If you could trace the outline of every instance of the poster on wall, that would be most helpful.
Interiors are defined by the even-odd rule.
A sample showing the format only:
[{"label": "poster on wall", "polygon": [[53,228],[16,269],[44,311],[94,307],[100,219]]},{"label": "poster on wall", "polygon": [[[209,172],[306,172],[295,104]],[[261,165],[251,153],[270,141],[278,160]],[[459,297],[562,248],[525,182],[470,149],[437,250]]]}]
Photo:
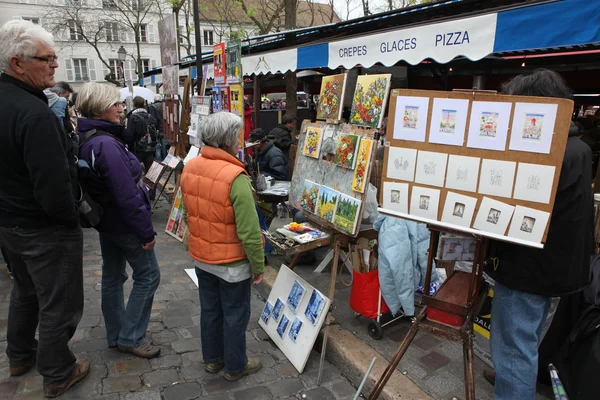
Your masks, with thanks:
[{"label": "poster on wall", "polygon": [[227,112],[231,111],[230,94],[229,86],[221,86],[220,88],[221,102],[221,111],[227,111]]},{"label": "poster on wall", "polygon": [[230,85],[229,87],[230,107],[230,111],[238,116],[243,117],[244,115],[244,103],[242,87],[241,85]]},{"label": "poster on wall", "polygon": [[179,85],[179,68],[176,64],[171,66],[167,66],[163,67],[162,73],[163,85],[163,94],[168,95],[178,95]]},{"label": "poster on wall", "polygon": [[187,230],[187,225],[184,219],[184,213],[185,213],[183,200],[181,188],[179,187],[176,194],[171,210],[168,221],[166,227],[165,232],[179,241],[183,242],[185,234]]},{"label": "poster on wall", "polygon": [[212,103],[213,113],[223,111],[222,105],[221,92],[220,87],[216,86],[211,89]]},{"label": "poster on wall", "polygon": [[390,88],[391,78],[391,74],[380,74],[378,75],[368,75],[358,76],[351,109],[350,120],[350,124],[375,128],[381,128]]},{"label": "poster on wall", "polygon": [[214,76],[214,83],[217,85],[224,84],[226,81],[226,62],[225,43],[220,43],[213,46],[213,54]]},{"label": "poster on wall", "polygon": [[347,74],[339,74],[323,77],[317,110],[317,119],[334,120],[340,120],[342,115]]},{"label": "poster on wall", "polygon": [[228,84],[241,82],[242,80],[241,48],[241,42],[238,40],[233,40],[228,43],[226,49],[226,81]]}]

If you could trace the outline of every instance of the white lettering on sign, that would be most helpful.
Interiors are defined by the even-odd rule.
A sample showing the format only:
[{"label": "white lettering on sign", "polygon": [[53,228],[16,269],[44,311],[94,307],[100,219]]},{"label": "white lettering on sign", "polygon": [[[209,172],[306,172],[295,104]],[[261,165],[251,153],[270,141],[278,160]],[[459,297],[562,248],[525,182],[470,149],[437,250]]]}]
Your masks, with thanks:
[{"label": "white lettering on sign", "polygon": [[475,61],[493,53],[497,19],[497,13],[436,24],[427,25],[352,38],[329,43],[329,58],[328,67],[332,70],[341,66],[349,69],[357,65],[369,67],[379,62],[389,67],[400,61],[405,61],[410,64],[415,65],[427,58],[431,58],[440,63],[446,63],[458,56],[464,56]]}]

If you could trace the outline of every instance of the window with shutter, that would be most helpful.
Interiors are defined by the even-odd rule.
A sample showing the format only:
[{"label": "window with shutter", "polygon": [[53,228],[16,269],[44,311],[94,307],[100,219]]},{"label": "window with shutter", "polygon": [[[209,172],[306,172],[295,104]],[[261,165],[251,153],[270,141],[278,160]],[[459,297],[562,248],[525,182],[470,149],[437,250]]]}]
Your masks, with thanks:
[{"label": "window with shutter", "polygon": [[139,27],[139,32],[140,42],[148,42],[148,25],[146,24],[141,24]]},{"label": "window with shutter", "polygon": [[70,59],[66,59],[65,62],[65,66],[67,78],[67,81],[74,81],[73,70],[72,60]]},{"label": "window with shutter", "polygon": [[105,22],[105,33],[107,42],[115,42],[119,41],[119,27],[117,23],[115,22]]},{"label": "window with shutter", "polygon": [[89,77],[90,81],[94,81],[94,82],[98,79],[96,79],[95,60],[93,59],[88,59],[89,73]]},{"label": "window with shutter", "polygon": [[23,20],[29,21],[37,25],[39,25],[40,21],[40,19],[36,17],[21,17],[22,21]]},{"label": "window with shutter", "polygon": [[87,63],[87,59],[72,59],[73,64],[74,80],[77,81],[88,81],[89,79],[88,67]]},{"label": "window with shutter", "polygon": [[156,34],[154,25],[148,24],[149,38],[149,42],[151,43],[155,43],[156,41]]}]

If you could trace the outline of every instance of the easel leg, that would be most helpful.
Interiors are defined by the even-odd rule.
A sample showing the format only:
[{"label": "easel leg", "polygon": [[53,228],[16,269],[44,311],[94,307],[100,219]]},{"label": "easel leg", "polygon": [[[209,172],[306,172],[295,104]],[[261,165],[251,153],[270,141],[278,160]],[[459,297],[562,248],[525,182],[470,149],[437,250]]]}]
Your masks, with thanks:
[{"label": "easel leg", "polygon": [[154,209],[155,208],[158,201],[163,194],[164,190],[172,175],[174,170],[172,169],[170,169],[169,173],[166,178],[165,183],[161,188],[160,192],[159,192],[158,196],[156,196],[152,209]]},{"label": "easel leg", "polygon": [[294,269],[302,253],[298,253],[294,255],[290,263],[289,267],[292,271]]},{"label": "easel leg", "polygon": [[[335,286],[337,275],[339,255],[340,248],[340,244],[337,238],[335,238],[334,241],[333,257],[334,259],[330,277],[330,280],[328,296],[331,301],[331,304],[333,304],[335,290]],[[325,329],[322,346],[320,360],[319,370],[317,380],[317,385],[320,386],[322,379],[322,374],[326,352],[328,338],[330,326],[328,323]]]},{"label": "easel leg", "polygon": [[463,346],[464,368],[465,389],[466,395],[466,400],[475,400],[474,370],[473,357],[473,348],[472,333],[470,330],[466,332],[463,338]]},{"label": "easel leg", "polygon": [[326,268],[329,263],[333,258],[334,254],[334,249],[329,250],[329,251],[321,262],[313,272],[316,273],[320,273]]}]

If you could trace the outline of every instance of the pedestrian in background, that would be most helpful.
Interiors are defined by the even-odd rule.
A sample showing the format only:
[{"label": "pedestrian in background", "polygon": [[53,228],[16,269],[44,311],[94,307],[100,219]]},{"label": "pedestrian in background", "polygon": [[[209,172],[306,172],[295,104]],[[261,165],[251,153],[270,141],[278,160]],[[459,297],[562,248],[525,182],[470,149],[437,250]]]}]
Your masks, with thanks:
[{"label": "pedestrian in background", "polygon": [[264,254],[261,233],[250,180],[241,161],[237,159],[239,130],[243,127],[241,117],[227,112],[221,112],[207,116],[202,128],[202,138],[205,144],[202,148],[200,157],[195,157],[186,164],[181,177],[181,185],[190,235],[188,247],[193,259],[198,280],[201,312],[201,342],[206,371],[214,374],[225,368],[225,380],[234,381],[260,370],[262,365],[259,359],[246,357],[246,331],[250,316],[251,283],[260,284],[264,270]]},{"label": "pedestrian in background", "polygon": [[[142,181],[143,171],[135,155],[129,152],[124,143],[125,127],[120,124],[121,105],[117,88],[109,84],[86,83],[79,92],[76,108],[83,117],[78,120],[78,124],[81,146],[80,155],[98,175],[101,187],[94,189],[95,193],[88,193],[95,199],[99,199],[104,191],[109,200],[99,201],[104,207],[104,215],[96,228],[99,234],[103,262],[102,269],[102,310],[105,322],[108,346],[145,358],[154,358],[161,352],[146,337],[154,296],[160,282],[160,271],[154,250],[155,238],[150,200],[146,187]],[[133,287],[125,308],[123,285],[128,278],[126,271],[126,261],[133,270]]]},{"label": "pedestrian in background", "polygon": [[285,114],[282,118],[282,122],[269,132],[268,136],[274,138],[274,143],[283,153],[289,161],[289,154],[290,148],[294,141],[292,137],[292,131],[296,128],[297,120],[295,116],[289,114]]},{"label": "pedestrian in background", "polygon": [[[44,396],[52,398],[61,395],[88,374],[91,363],[86,359],[77,360],[69,347],[69,340],[73,337],[83,312],[83,272],[82,267],[83,239],[75,197],[79,199],[76,171],[75,145],[67,136],[55,114],[49,108],[44,89],[54,86],[54,73],[58,65],[52,35],[40,26],[24,20],[11,20],[0,29],[0,105],[3,118],[3,127],[0,132],[0,244],[7,254],[15,278],[10,301],[7,332],[7,350],[10,376],[24,375],[35,365],[43,378]],[[34,338],[38,329],[38,341]]]},{"label": "pedestrian in background", "polygon": [[158,131],[155,158],[157,161],[161,161],[165,158],[167,154],[166,145],[164,137],[163,116],[163,106],[162,97],[160,94],[156,94],[154,99],[154,103],[150,105],[148,110],[149,114],[155,118],[156,122],[156,126]]}]

